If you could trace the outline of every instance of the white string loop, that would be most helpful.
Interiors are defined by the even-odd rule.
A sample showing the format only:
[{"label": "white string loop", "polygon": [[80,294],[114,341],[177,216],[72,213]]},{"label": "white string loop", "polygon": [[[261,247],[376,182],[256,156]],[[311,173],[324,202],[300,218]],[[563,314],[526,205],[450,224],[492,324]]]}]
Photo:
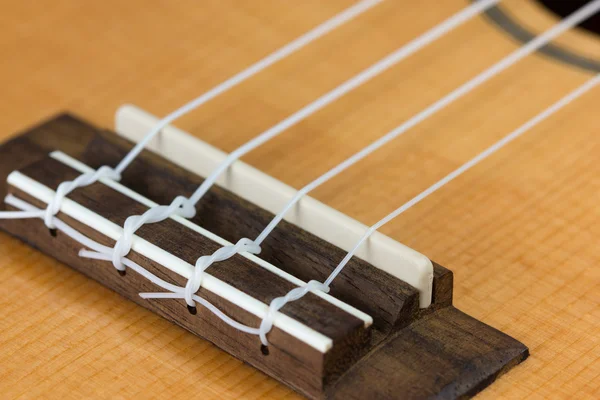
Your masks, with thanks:
[{"label": "white string loop", "polygon": [[52,230],[56,229],[52,221],[53,219],[60,210],[64,198],[78,188],[88,186],[103,178],[108,178],[117,181],[121,180],[121,175],[111,168],[112,167],[104,166],[93,172],[87,173],[81,175],[72,181],[67,181],[60,184],[56,190],[56,194],[46,209],[44,220],[45,225]]},{"label": "white string loop", "polygon": [[324,284],[315,280],[312,280],[307,283],[291,290],[284,296],[273,299],[270,304],[268,312],[261,322],[259,330],[259,336],[261,341],[264,346],[268,346],[269,344],[266,336],[272,329],[275,317],[278,311],[288,303],[299,299],[303,297],[308,293],[318,290],[328,294],[330,288]]},{"label": "white string loop", "polygon": [[169,206],[159,206],[150,208],[143,215],[136,215],[128,217],[124,224],[123,233],[115,244],[112,258],[112,262],[115,268],[121,272],[125,272],[125,267],[120,260],[128,255],[131,250],[133,238],[136,232],[144,225],[160,222],[169,218],[173,215],[178,215],[187,218],[193,217],[196,208],[190,209],[187,198],[178,195]]},{"label": "white string loop", "polygon": [[217,250],[210,256],[202,256],[197,261],[194,270],[185,287],[168,293],[144,293],[142,297],[147,298],[182,298],[186,301],[191,313],[196,306],[194,296],[201,287],[205,271],[209,267],[214,263],[226,260],[230,258],[236,254],[245,252],[257,255],[261,253],[261,248],[248,238],[242,238],[234,245],[230,245],[222,247]]}]

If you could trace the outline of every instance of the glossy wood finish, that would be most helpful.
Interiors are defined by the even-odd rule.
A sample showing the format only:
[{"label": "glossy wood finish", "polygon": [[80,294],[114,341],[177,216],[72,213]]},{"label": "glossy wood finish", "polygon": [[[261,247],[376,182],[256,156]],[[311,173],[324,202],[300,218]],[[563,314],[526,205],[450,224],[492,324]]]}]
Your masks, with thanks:
[{"label": "glossy wood finish", "polygon": [[[449,267],[455,274],[455,302],[460,309],[528,344],[533,356],[480,394],[480,398],[600,397],[599,367],[600,288],[598,232],[599,154],[597,106],[600,93],[593,91],[457,181],[385,227],[382,231]],[[115,109],[128,100],[161,116],[349,5],[348,0],[298,2],[292,10],[287,2],[266,1],[252,7],[238,1],[182,2],[74,2],[63,0],[41,9],[26,1],[3,4],[0,46],[5,57],[0,67],[3,113],[0,134],[5,137],[61,110],[70,109],[103,126],[110,126]],[[296,397],[289,389],[206,343],[6,236],[0,235],[0,305],[4,313],[0,323],[0,392],[7,397],[53,395],[57,397],[149,397],[258,398]],[[534,55],[315,192],[316,198],[366,223],[372,223],[587,79],[589,73]],[[245,158],[247,162],[294,186],[299,187],[499,59],[519,45],[483,18],[468,24]],[[464,1],[388,2],[179,121],[178,125],[227,151],[232,149],[464,6]],[[532,31],[539,32],[557,20],[533,1],[507,0],[503,7]],[[600,60],[600,42],[590,34],[570,31],[556,43]]]}]

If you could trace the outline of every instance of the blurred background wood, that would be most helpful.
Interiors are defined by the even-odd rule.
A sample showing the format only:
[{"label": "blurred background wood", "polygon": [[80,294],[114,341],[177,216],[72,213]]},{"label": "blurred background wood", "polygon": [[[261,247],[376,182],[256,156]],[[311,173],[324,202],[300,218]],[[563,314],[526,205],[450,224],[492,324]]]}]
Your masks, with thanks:
[{"label": "blurred background wood", "polygon": [[[382,231],[454,270],[456,306],[468,313],[529,345],[532,356],[481,394],[480,398],[596,398],[600,396],[600,179],[599,90],[590,93],[421,204],[386,226]],[[239,1],[130,1],[78,2],[65,0],[44,4],[30,0],[2,3],[0,34],[1,139],[63,109],[71,110],[102,126],[112,127],[115,109],[128,101],[159,115],[165,114],[352,4],[351,0],[287,2],[268,0],[251,3]],[[0,239],[0,388],[1,397],[104,398],[159,397],[246,398],[294,398],[298,395],[225,353],[2,233]],[[533,55],[314,192],[316,198],[369,225],[588,79],[592,74],[544,57]],[[520,46],[485,18],[477,18],[250,154],[243,160],[297,188],[301,186]],[[464,0],[388,1],[178,121],[177,125],[228,152],[465,6]],[[534,1],[506,0],[501,7],[534,33],[545,29],[557,20]],[[578,30],[564,35],[555,43],[600,61],[600,38]]]}]

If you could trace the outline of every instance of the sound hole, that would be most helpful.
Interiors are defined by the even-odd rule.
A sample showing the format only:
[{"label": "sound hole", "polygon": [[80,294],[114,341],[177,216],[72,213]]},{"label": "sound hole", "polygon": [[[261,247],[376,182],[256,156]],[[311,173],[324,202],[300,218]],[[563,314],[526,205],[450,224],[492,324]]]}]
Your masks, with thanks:
[{"label": "sound hole", "polygon": [[[589,0],[571,0],[567,1],[563,0],[537,0],[547,8],[559,16],[564,17],[570,14],[591,1]],[[595,33],[600,34],[600,14],[596,14],[579,25],[582,28]]]}]

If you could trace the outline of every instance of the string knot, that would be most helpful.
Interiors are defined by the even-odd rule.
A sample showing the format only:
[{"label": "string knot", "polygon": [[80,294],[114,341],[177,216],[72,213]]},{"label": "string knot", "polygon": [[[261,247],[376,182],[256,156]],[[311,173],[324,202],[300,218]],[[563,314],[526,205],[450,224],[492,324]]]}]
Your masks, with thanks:
[{"label": "string knot", "polygon": [[196,262],[195,267],[184,288],[178,287],[173,287],[170,293],[145,293],[141,294],[143,298],[182,298],[186,301],[189,311],[194,315],[196,311],[196,302],[199,298],[195,295],[202,286],[203,281],[206,269],[216,262],[223,261],[238,253],[246,252],[254,254],[259,254],[261,250],[260,246],[253,241],[247,238],[242,238],[235,244],[222,247],[215,251],[212,255],[200,257]]},{"label": "string knot", "polygon": [[261,322],[259,330],[259,336],[263,346],[268,346],[269,344],[266,336],[271,330],[273,326],[276,313],[288,303],[300,299],[308,293],[317,290],[328,293],[330,289],[327,285],[312,279],[311,281],[290,291],[284,296],[275,298],[271,302],[267,313]]},{"label": "string knot", "polygon": [[185,287],[184,294],[185,301],[189,307],[195,307],[195,302],[193,298],[194,294],[201,288],[205,270],[214,263],[226,260],[239,253],[244,252],[255,254],[260,254],[261,250],[260,246],[250,239],[246,238],[241,238],[236,244],[224,246],[215,251],[212,255],[200,257],[196,262],[194,271],[190,277]]},{"label": "string knot", "polygon": [[158,206],[150,208],[143,215],[134,215],[127,218],[123,228],[123,233],[115,244],[112,256],[112,262],[115,268],[119,271],[124,272],[126,268],[121,260],[128,255],[132,248],[134,235],[143,225],[160,222],[169,218],[173,215],[178,215],[187,218],[195,214],[195,207],[189,203],[188,199],[182,196],[177,196],[169,206]]},{"label": "string knot", "polygon": [[121,179],[121,175],[109,166],[104,166],[95,171],[83,174],[72,181],[67,181],[60,184],[57,189],[54,197],[47,206],[44,217],[44,222],[47,228],[54,231],[56,227],[53,221],[55,216],[57,215],[61,208],[63,201],[66,197],[68,195],[77,188],[88,186],[103,178],[108,178],[118,181]]},{"label": "string knot", "polygon": [[175,212],[180,216],[184,218],[189,219],[194,218],[196,214],[196,208],[194,204],[187,198],[183,196],[178,196],[175,200],[178,204],[179,209]]}]

